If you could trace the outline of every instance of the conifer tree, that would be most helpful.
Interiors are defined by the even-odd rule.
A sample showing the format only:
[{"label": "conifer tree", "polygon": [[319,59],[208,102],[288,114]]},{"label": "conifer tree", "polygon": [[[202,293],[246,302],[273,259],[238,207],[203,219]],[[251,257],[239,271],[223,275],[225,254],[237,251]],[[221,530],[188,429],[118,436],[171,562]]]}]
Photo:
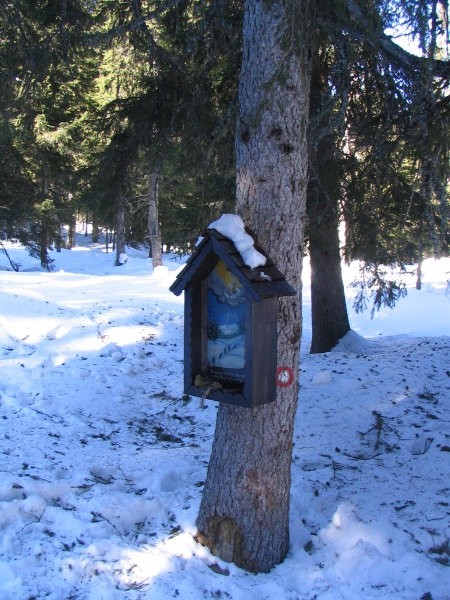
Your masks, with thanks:
[{"label": "conifer tree", "polygon": [[47,248],[55,239],[59,246],[60,233],[60,221],[65,219],[72,196],[76,156],[76,123],[87,92],[85,75],[90,51],[74,46],[83,28],[90,20],[90,15],[82,1],[72,0],[62,3],[43,2],[39,3],[11,2],[7,0],[0,5],[0,29],[1,78],[6,93],[2,100],[4,104],[1,144],[2,148],[1,174],[3,203],[0,214],[4,235],[18,238],[40,258],[43,267],[50,269]]},{"label": "conifer tree", "polygon": [[[308,231],[311,257],[313,330],[312,351],[328,351],[348,328],[339,260],[339,244],[336,229],[340,218],[344,218],[346,229],[345,255],[348,260],[358,258],[364,260],[370,276],[363,275],[358,282],[357,309],[366,306],[368,292],[373,294],[375,310],[384,304],[391,306],[405,291],[398,282],[388,280],[379,265],[419,261],[426,246],[445,252],[447,247],[448,203],[444,192],[448,175],[448,109],[443,94],[449,78],[448,63],[438,59],[435,50],[419,58],[405,51],[386,35],[385,29],[407,19],[408,30],[416,33],[428,48],[434,38],[430,28],[445,30],[445,18],[437,18],[437,3],[418,0],[413,2],[359,2],[331,3],[320,7],[313,79],[310,127],[310,179],[308,201]],[[318,82],[323,94],[318,98]]]},{"label": "conifer tree", "polygon": [[[231,561],[252,572],[268,571],[284,559],[289,547],[289,517],[290,473],[293,427],[298,395],[298,365],[301,330],[301,305],[300,290],[303,243],[303,217],[305,208],[308,159],[306,129],[309,92],[309,2],[276,0],[270,4],[259,0],[247,0],[245,4],[242,65],[240,75],[238,124],[236,132],[237,186],[236,208],[246,224],[256,233],[259,243],[271,253],[272,258],[299,292],[298,296],[280,301],[279,315],[278,364],[290,366],[295,374],[295,380],[291,386],[279,389],[274,402],[253,409],[221,404],[218,411],[214,441],[198,518],[198,539],[225,560]],[[294,22],[295,34],[291,35]]]}]

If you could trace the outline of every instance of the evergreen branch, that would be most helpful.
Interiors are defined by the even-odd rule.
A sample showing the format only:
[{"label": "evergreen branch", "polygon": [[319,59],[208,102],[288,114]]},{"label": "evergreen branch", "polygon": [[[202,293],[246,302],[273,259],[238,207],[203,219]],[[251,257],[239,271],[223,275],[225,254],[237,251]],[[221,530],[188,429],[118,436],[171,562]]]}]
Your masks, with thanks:
[{"label": "evergreen branch", "polygon": [[179,5],[183,5],[183,0],[168,0],[165,2],[159,3],[157,8],[144,14],[139,0],[134,0],[133,5],[133,10],[134,18],[127,23],[123,23],[112,28],[107,31],[97,33],[89,35],[84,38],[85,45],[100,45],[111,41],[128,33],[139,31],[143,32],[149,45],[156,53],[160,55],[170,64],[178,68],[181,66],[173,57],[169,52],[156,42],[147,25],[148,21],[159,21],[162,13],[167,10],[172,9],[176,9]]},{"label": "evergreen branch", "polygon": [[8,252],[3,244],[1,240],[0,241],[0,250],[4,253],[10,264],[12,268],[15,272],[18,272],[20,268],[19,264],[12,260]]},{"label": "evergreen branch", "polygon": [[347,11],[354,21],[348,20],[337,23],[336,21],[332,22],[319,18],[317,22],[328,31],[332,31],[338,28],[340,33],[343,31],[357,41],[367,43],[373,48],[381,51],[383,55],[399,68],[400,68],[410,75],[414,75],[425,68],[431,70],[432,75],[441,77],[447,80],[450,79],[450,62],[433,58],[416,56],[399,46],[392,38],[376,27],[374,28],[370,20],[365,14],[355,0],[346,0]]}]

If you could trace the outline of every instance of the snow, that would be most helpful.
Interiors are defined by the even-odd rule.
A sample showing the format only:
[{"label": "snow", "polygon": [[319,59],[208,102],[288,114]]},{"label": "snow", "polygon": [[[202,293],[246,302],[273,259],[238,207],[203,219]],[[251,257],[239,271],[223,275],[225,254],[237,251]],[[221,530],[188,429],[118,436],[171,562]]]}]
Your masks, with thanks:
[{"label": "snow", "polygon": [[[115,268],[113,255],[81,238],[84,246],[52,254],[56,271],[47,274],[17,246],[7,246],[12,259],[22,264],[21,272],[7,271],[8,261],[0,254],[0,600],[28,600],[32,598],[104,600],[144,600],[232,598],[236,600],[259,600],[275,597],[281,600],[450,599],[450,299],[447,289],[450,260],[425,261],[423,290],[414,290],[414,275],[406,279],[409,293],[394,310],[384,309],[371,320],[369,313],[350,313],[353,330],[332,352],[310,356],[310,292],[304,285],[304,330],[301,360],[301,385],[292,464],[291,544],[287,559],[268,574],[252,575],[216,558],[194,541],[195,523],[211,447],[217,404],[183,396],[183,300],[167,291],[184,260],[165,254],[163,266],[153,270],[145,252],[127,248],[127,263]],[[359,265],[352,265],[344,270],[347,285],[353,279]],[[305,263],[305,282],[310,271]]]},{"label": "snow", "polygon": [[233,214],[223,214],[220,218],[209,225],[207,229],[214,229],[232,241],[241,255],[244,263],[252,269],[266,264],[266,257],[254,248],[254,239],[245,231],[244,222],[240,216]]}]

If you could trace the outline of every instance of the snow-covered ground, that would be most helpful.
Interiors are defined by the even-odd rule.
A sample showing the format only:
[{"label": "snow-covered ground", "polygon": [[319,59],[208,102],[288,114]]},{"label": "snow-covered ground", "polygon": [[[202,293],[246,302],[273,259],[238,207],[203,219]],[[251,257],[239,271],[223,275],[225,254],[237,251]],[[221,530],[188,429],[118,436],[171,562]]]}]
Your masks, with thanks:
[{"label": "snow-covered ground", "polygon": [[[0,271],[0,600],[104,600],[141,599],[326,600],[394,599],[399,600],[450,600],[450,296],[446,294],[450,260],[425,262],[423,290],[414,290],[414,276],[407,280],[410,294],[393,310],[385,309],[375,316],[350,312],[353,330],[333,353],[307,355],[310,335],[310,296],[305,284],[301,387],[292,472],[291,548],[287,559],[268,574],[251,575],[214,557],[192,539],[212,441],[216,404],[182,396],[183,301],[167,291],[183,261],[165,255],[165,266],[153,270],[144,252],[128,250],[128,262],[117,269],[103,247],[86,245],[54,255],[55,272],[43,272],[21,249],[7,246],[12,258],[23,265],[21,272]],[[344,269],[347,282],[354,277],[354,266]],[[0,253],[0,269],[9,267],[5,256]]]}]

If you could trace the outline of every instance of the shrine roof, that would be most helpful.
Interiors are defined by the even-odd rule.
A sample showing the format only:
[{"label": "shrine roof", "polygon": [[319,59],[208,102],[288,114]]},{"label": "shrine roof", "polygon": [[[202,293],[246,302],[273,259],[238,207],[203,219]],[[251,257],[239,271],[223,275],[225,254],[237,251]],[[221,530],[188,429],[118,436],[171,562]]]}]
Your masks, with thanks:
[{"label": "shrine roof", "polygon": [[[288,283],[283,275],[263,250],[255,242],[255,248],[266,257],[266,264],[252,269],[245,264],[240,253],[232,241],[214,229],[206,229],[202,240],[188,260],[185,266],[169,289],[176,295],[180,295],[184,290],[208,276],[219,260],[223,260],[229,270],[236,276],[253,299],[258,300],[274,297],[293,296],[298,292]],[[254,238],[250,230],[245,230]]]}]

